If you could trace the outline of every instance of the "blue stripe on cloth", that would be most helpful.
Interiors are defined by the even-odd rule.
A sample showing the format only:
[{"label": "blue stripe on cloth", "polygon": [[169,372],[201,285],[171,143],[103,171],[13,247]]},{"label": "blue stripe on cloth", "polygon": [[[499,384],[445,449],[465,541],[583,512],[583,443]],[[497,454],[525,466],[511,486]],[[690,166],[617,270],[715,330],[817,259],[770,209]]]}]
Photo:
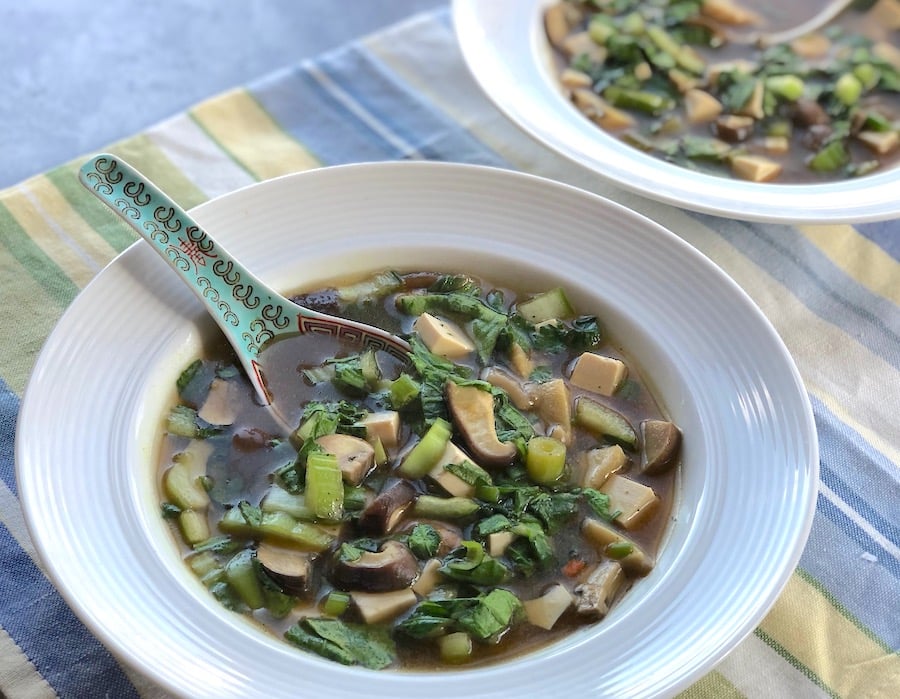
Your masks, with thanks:
[{"label": "blue stripe on cloth", "polygon": [[860,224],[853,226],[859,233],[878,245],[897,260],[900,261],[900,236],[896,235],[897,225],[896,221],[883,221],[874,223]]},{"label": "blue stripe on cloth", "polygon": [[0,558],[4,563],[0,567],[0,625],[12,638],[42,676],[62,699],[81,699],[96,695],[101,686],[107,696],[125,699],[139,696],[135,688],[111,655],[74,615],[51,585],[5,527],[0,526]]},{"label": "blue stripe on cloth", "polygon": [[897,578],[888,572],[879,556],[867,545],[861,545],[848,535],[844,524],[822,514],[824,509],[834,509],[831,505],[821,505],[822,496],[814,523],[798,566],[819,585],[850,614],[864,626],[887,648],[900,653],[900,625],[896,621],[900,616],[900,585]]},{"label": "blue stripe on cloth", "polygon": [[900,500],[900,476],[892,462],[863,440],[861,436],[838,420],[821,402],[812,398],[820,444],[822,482],[863,518],[882,536],[900,548],[900,522],[897,517]]},{"label": "blue stripe on cloth", "polygon": [[[503,159],[407,86],[363,48],[351,45],[317,60],[254,83],[250,89],[255,98],[284,129],[308,148],[325,164],[339,164],[351,162],[406,159],[452,160],[501,166],[507,166]],[[314,116],[302,108],[303,104],[315,104]]]},{"label": "blue stripe on cloth", "polygon": [[4,382],[0,379],[0,478],[14,495],[18,496],[17,484],[15,479],[14,460],[14,445],[19,405],[19,400],[15,393],[8,388]]},{"label": "blue stripe on cloth", "polygon": [[425,99],[419,92],[411,89],[385,65],[360,46],[351,46],[348,50],[325,58],[319,65],[332,84],[392,134],[413,146],[420,157],[431,160],[454,160],[509,168],[509,163],[473,136],[458,123]]},{"label": "blue stripe on cloth", "polygon": [[839,268],[812,243],[790,227],[770,224],[751,223],[714,218],[704,214],[693,214],[722,236],[785,286],[816,315],[841,329],[894,367],[900,369],[900,308],[887,299],[870,292]]},{"label": "blue stripe on cloth", "polygon": [[[7,632],[44,678],[62,698],[80,699],[97,695],[98,688],[103,688],[105,695],[125,699],[139,695],[114,658],[90,633],[74,614],[6,527],[0,526],[0,626]],[[0,380],[0,476],[11,491],[18,496],[15,482],[13,446],[19,402],[17,396]]]}]

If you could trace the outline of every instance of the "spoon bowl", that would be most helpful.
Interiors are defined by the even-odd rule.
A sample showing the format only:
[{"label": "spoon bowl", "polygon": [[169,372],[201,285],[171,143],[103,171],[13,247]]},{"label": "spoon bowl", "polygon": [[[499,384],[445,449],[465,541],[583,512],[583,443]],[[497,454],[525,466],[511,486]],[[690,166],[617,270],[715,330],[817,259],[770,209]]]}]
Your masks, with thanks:
[{"label": "spoon bowl", "polygon": [[763,48],[789,42],[820,29],[847,9],[856,0],[829,0],[816,14],[804,21],[794,26],[771,32],[752,31],[743,33],[728,30],[723,33],[729,42],[745,44],[755,44]]},{"label": "spoon bowl", "polygon": [[[385,352],[402,362],[406,361],[409,345],[405,340],[374,326],[333,316],[301,306],[280,294],[261,281],[232,256],[168,195],[135,168],[116,156],[109,154],[98,154],[80,167],[79,180],[97,197],[128,224],[157,252],[192,290],[221,328],[245,370],[262,403],[269,406],[280,425],[288,429],[287,411],[272,392],[262,370],[261,353],[279,340],[301,336],[329,336],[344,344]],[[303,354],[295,339],[291,348],[299,355]]]}]

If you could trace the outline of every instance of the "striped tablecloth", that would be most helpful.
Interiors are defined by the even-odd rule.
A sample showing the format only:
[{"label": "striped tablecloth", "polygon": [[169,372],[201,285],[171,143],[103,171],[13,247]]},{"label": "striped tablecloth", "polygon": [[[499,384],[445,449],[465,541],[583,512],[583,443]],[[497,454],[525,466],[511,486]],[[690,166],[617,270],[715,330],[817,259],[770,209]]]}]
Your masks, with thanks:
[{"label": "striped tablecloth", "polygon": [[[799,565],[777,603],[756,630],[706,676],[683,693],[690,699],[729,697],[900,697],[900,221],[852,226],[790,226],[747,223],[685,212],[624,192],[575,167],[525,136],[488,102],[464,68],[447,11],[417,16],[401,25],[204,102],[109,148],[146,172],[188,207],[256,181],[300,170],[355,161],[429,159],[489,164],[555,178],[618,200],[668,227],[719,264],[758,304],[781,335],[798,364],[811,398],[821,442],[820,494],[811,535]],[[14,472],[13,443],[18,408],[35,356],[59,317],[85,284],[134,238],[79,186],[74,172],[81,161],[61,166],[0,193],[0,669],[0,694],[11,699],[39,697],[158,697],[166,694],[118,663],[82,625],[44,575],[22,518]]]}]

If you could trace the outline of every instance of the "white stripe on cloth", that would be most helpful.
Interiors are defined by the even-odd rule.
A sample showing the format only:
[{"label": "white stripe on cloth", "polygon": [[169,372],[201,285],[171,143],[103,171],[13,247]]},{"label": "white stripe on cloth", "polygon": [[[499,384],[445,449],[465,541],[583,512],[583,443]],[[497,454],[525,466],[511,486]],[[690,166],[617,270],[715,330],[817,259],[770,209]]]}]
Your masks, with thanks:
[{"label": "white stripe on cloth", "polygon": [[54,699],[57,695],[53,688],[48,684],[6,631],[0,628],[0,681],[0,696],[10,699]]},{"label": "white stripe on cloth", "polygon": [[226,152],[187,114],[179,114],[150,128],[146,134],[156,147],[160,149],[178,170],[210,198],[216,197],[254,183],[254,178],[245,170],[232,160]]}]

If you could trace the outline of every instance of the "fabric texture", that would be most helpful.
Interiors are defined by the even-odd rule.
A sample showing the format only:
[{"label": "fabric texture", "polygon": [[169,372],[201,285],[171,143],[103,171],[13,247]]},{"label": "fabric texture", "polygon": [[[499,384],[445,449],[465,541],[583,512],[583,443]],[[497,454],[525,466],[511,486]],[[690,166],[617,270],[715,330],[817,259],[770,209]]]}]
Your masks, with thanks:
[{"label": "fabric texture", "polygon": [[[189,207],[257,181],[310,168],[358,161],[424,159],[487,164],[551,177],[617,200],[662,224],[707,255],[751,296],[781,335],[799,368],[813,405],[821,452],[820,492],[812,531],[799,565],[776,604],[755,631],[706,676],[682,693],[686,699],[733,697],[900,697],[900,408],[900,221],[855,225],[779,225],[741,222],[679,210],[619,189],[541,146],[510,123],[479,90],[462,61],[447,11],[421,15],[328,54],[215,97],[109,148],[138,167]],[[0,325],[4,346],[0,358],[0,644],[0,693],[8,698],[164,697],[164,692],[119,663],[84,627],[43,573],[24,523],[14,475],[13,444],[18,406],[39,349],[65,308],[94,276],[135,238],[76,182],[79,159],[0,192]]]}]

